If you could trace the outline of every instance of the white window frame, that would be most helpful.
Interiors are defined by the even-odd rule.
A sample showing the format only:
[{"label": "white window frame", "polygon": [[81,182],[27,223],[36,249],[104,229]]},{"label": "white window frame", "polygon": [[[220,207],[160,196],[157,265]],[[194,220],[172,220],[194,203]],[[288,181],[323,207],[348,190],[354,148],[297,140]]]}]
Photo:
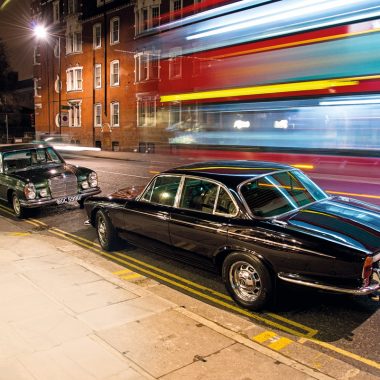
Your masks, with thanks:
[{"label": "white window frame", "polygon": [[[115,60],[110,62],[110,86],[119,86],[120,84],[120,62],[119,60]],[[117,78],[115,75],[115,67],[117,67]]]},{"label": "white window frame", "polygon": [[157,115],[157,99],[154,97],[142,97],[137,99],[137,127],[153,127],[156,125]]},{"label": "white window frame", "polygon": [[68,11],[67,9],[68,14],[75,14],[76,12],[76,0],[68,0]]},{"label": "white window frame", "polygon": [[[102,86],[102,65],[100,64],[95,64],[94,71],[94,88],[96,89],[100,89]],[[99,75],[98,77],[97,72],[99,69]],[[99,82],[98,80],[99,78]]]},{"label": "white window frame", "polygon": [[[102,105],[101,103],[98,103],[94,104],[94,127],[102,127]],[[99,122],[96,121],[99,119]]]},{"label": "white window frame", "polygon": [[68,102],[70,107],[69,112],[69,127],[76,128],[81,127],[81,110],[82,100],[69,100]]},{"label": "white window frame", "polygon": [[[178,79],[182,77],[182,49],[179,47],[175,48],[170,49],[169,68],[169,79]],[[179,73],[174,72],[174,65],[178,65],[179,67]]]},{"label": "white window frame", "polygon": [[53,2],[53,23],[55,24],[60,22],[60,4],[58,0]]},{"label": "white window frame", "polygon": [[135,55],[135,83],[150,80],[155,80],[159,79],[160,75],[160,56],[158,52],[150,52],[146,51],[144,52],[140,52]]},{"label": "white window frame", "polygon": [[40,51],[40,46],[38,45],[36,45],[34,49],[33,60],[34,65],[40,65],[41,63],[41,59],[40,61],[41,56]]},{"label": "white window frame", "polygon": [[[102,34],[101,23],[97,23],[93,25],[93,49],[97,49],[101,48],[102,44]],[[98,44],[97,37],[97,30],[99,30],[99,42]]]},{"label": "white window frame", "polygon": [[[120,125],[120,103],[117,101],[115,101],[110,103],[110,110],[111,122],[111,126],[112,128],[121,126]],[[115,115],[117,115],[117,123],[115,123],[115,119],[114,121]],[[117,114],[115,114],[115,107],[117,107]]]},{"label": "white window frame", "polygon": [[66,70],[66,76],[67,92],[74,91],[82,91],[83,89],[83,67],[72,67]]},{"label": "white window frame", "polygon": [[41,94],[39,92],[41,89],[40,80],[39,78],[35,78],[33,79],[34,85],[34,97],[41,97]]},{"label": "white window frame", "polygon": [[[111,45],[118,44],[120,41],[120,17],[113,17],[110,21],[110,43]],[[114,35],[115,29],[115,24],[119,25],[118,26],[117,34],[117,38],[115,39]]]},{"label": "white window frame", "polygon": [[[183,0],[170,0],[170,10],[171,20],[174,20],[182,18],[182,12],[183,4]],[[176,1],[179,1],[180,3],[178,9],[175,9],[175,5]],[[180,10],[182,11],[177,13],[179,14],[174,15],[174,12],[180,11],[178,10]]]},{"label": "white window frame", "polygon": [[74,32],[66,35],[66,54],[81,53],[82,53],[82,32]]}]

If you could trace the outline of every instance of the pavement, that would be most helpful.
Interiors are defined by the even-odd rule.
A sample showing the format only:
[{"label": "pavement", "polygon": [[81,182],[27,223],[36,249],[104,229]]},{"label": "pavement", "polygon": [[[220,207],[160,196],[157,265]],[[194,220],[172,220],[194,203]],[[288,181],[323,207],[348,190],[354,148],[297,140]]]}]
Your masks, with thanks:
[{"label": "pavement", "polygon": [[[199,301],[200,307],[186,307],[182,301],[174,302],[163,295],[176,291],[162,284],[149,282],[149,286],[133,281],[134,273],[71,240],[42,228],[38,221],[28,220],[20,221],[10,217],[0,217],[0,380],[129,380],[152,379],[220,380],[287,379],[297,380],[312,379],[373,380],[377,378],[349,364],[286,338],[277,338],[275,334],[249,320]],[[119,275],[128,272],[127,276]]]}]

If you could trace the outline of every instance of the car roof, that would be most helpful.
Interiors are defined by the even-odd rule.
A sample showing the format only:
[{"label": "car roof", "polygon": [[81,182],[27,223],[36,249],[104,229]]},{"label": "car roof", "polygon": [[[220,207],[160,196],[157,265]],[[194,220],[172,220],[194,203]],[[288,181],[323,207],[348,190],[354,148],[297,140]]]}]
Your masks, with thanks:
[{"label": "car roof", "polygon": [[39,143],[26,143],[22,144],[12,144],[4,145],[0,146],[0,153],[5,152],[9,152],[22,150],[34,148],[38,148],[47,147],[48,145],[49,144]]},{"label": "car roof", "polygon": [[166,171],[163,173],[182,174],[204,177],[216,180],[230,186],[236,186],[246,180],[278,171],[289,170],[295,169],[292,166],[271,162],[244,160],[238,160],[234,161],[213,161],[199,162],[174,168]]}]

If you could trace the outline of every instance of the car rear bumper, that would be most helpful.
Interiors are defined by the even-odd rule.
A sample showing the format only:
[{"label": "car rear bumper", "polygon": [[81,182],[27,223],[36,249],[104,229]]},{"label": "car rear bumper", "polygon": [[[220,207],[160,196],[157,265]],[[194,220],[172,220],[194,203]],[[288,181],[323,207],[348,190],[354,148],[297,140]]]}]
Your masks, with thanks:
[{"label": "car rear bumper", "polygon": [[[20,205],[25,208],[36,208],[50,205],[67,203],[70,202],[70,196],[62,198],[44,198],[32,200],[20,200]],[[77,198],[74,200],[79,201],[81,201],[90,196],[96,195],[100,193],[101,192],[100,188],[93,188],[71,196]],[[64,199],[67,198],[67,200]]]},{"label": "car rear bumper", "polygon": [[278,273],[278,276],[281,280],[295,284],[303,286],[315,288],[319,289],[338,293],[342,293],[354,295],[368,295],[374,293],[380,289],[380,269],[374,268],[374,275],[369,285],[358,288],[345,288],[322,283],[315,281],[310,280],[295,274],[282,273]]}]

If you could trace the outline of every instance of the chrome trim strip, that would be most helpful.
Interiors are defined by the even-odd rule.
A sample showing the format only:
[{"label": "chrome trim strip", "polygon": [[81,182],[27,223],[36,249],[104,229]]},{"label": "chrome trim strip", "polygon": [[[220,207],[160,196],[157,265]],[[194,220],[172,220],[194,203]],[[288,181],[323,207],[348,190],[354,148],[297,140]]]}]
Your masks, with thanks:
[{"label": "chrome trim strip", "polygon": [[329,258],[336,259],[336,257],[319,252],[307,249],[301,247],[293,246],[271,240],[264,239],[248,235],[239,234],[234,232],[229,231],[228,233],[229,235],[233,235],[241,237],[260,242],[268,243],[270,245],[274,245],[285,249],[289,249],[293,251],[300,251],[315,254],[319,256],[327,257]]},{"label": "chrome trim strip", "polygon": [[327,285],[315,282],[310,282],[295,278],[290,278],[286,276],[282,273],[278,273],[277,275],[281,280],[299,285],[330,291],[341,293],[356,295],[367,295],[372,293],[380,289],[380,282],[374,281],[369,285],[358,289],[352,289],[336,287],[336,286]]},{"label": "chrome trim strip", "polygon": [[[212,230],[216,230],[214,231],[218,232],[222,231],[219,229],[225,224],[221,223],[214,223],[219,226],[218,227],[214,227],[208,226],[201,224],[197,224],[185,221],[178,219],[171,219],[171,221],[178,223],[194,226],[202,228]],[[228,233],[227,230],[225,231],[226,235]],[[226,227],[228,226],[226,225],[225,225]]]}]

